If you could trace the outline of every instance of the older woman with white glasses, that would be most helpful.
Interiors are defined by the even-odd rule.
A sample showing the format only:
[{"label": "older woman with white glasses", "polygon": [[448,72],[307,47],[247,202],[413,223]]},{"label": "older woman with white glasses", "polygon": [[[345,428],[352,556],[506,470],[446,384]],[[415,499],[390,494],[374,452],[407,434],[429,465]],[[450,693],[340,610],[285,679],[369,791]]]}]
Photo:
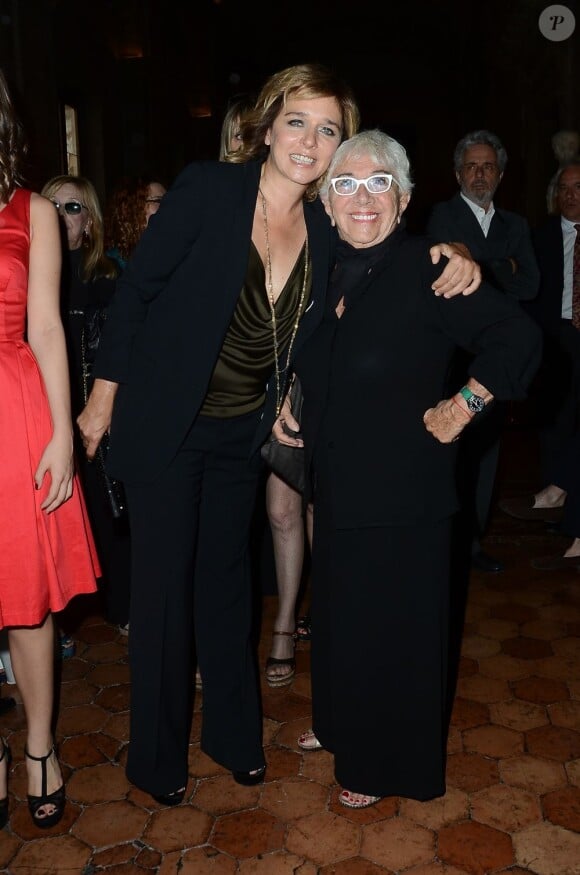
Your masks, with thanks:
[{"label": "older woman with white glasses", "polygon": [[[304,398],[301,427],[314,484],[314,526],[312,584],[312,665],[313,729],[301,735],[298,744],[305,749],[324,748],[333,752],[342,805],[360,809],[394,794],[423,801],[444,794],[448,712],[448,613],[451,521],[458,508],[455,487],[455,442],[493,399],[523,398],[540,359],[540,332],[515,303],[484,283],[475,294],[447,299],[433,295],[432,284],[437,272],[429,255],[430,239],[406,233],[402,219],[412,193],[408,158],[402,146],[380,130],[362,132],[339,145],[319,194],[341,238],[323,320],[296,356],[294,368],[302,383]],[[448,365],[458,346],[475,352],[466,386],[452,398],[442,398]],[[279,441],[293,445],[278,419],[273,430]],[[280,418],[291,428],[299,427],[285,404]]]}]

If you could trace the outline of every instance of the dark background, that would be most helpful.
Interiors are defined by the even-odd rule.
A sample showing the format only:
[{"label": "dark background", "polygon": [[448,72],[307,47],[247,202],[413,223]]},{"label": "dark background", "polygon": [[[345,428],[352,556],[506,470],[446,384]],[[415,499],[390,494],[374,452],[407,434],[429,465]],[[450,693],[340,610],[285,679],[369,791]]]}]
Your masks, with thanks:
[{"label": "dark background", "polygon": [[286,66],[306,61],[322,61],[336,68],[353,86],[361,106],[363,127],[378,126],[401,141],[410,152],[416,187],[408,218],[420,228],[433,201],[448,197],[457,189],[451,164],[455,142],[468,131],[485,126],[499,135],[508,150],[508,167],[496,199],[500,205],[524,213],[534,225],[545,216],[545,188],[557,165],[549,142],[556,130],[580,128],[578,41],[580,28],[579,0],[566,0],[578,23],[575,33],[565,42],[549,42],[538,30],[538,17],[549,2],[510,0],[420,2],[412,0],[390,5],[364,0],[295,3],[249,0],[0,0],[0,65],[6,72],[31,141],[29,183],[37,189],[50,177],[66,170],[62,110],[65,101],[77,107],[79,120],[81,171],[94,182],[103,200],[122,174],[151,173],[169,183],[188,160],[217,156],[221,120],[229,100],[238,93],[257,90],[268,75]]}]

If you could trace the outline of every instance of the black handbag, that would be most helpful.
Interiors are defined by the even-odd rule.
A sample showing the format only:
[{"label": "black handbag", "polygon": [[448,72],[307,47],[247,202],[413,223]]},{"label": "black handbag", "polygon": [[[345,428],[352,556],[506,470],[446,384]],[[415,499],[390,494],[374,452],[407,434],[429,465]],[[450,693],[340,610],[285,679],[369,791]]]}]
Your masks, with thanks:
[{"label": "black handbag", "polygon": [[[81,347],[84,399],[86,404],[90,390],[90,386],[92,367],[99,344],[102,329],[106,319],[107,311],[105,306],[95,306],[87,309],[83,326]],[[96,451],[93,462],[97,467],[100,479],[102,483],[106,500],[107,506],[114,520],[127,520],[128,516],[127,502],[124,487],[121,481],[111,477],[106,470],[106,459],[109,448],[109,434],[105,433]]]},{"label": "black handbag", "polygon": [[[261,448],[262,457],[272,471],[279,477],[298,492],[303,493],[306,485],[305,458],[304,447],[287,446],[277,441],[272,435]],[[297,421],[301,422],[301,416],[303,396],[300,381],[295,375],[289,391],[290,405],[292,414]],[[292,431],[284,425],[286,432],[293,437],[301,437],[301,433]]]}]

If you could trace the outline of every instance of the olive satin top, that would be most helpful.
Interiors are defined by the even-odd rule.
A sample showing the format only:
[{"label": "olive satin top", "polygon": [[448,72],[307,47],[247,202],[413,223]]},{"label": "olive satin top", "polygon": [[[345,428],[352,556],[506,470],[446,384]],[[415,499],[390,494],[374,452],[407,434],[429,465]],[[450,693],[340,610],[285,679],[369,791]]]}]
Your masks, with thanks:
[{"label": "olive satin top", "polygon": [[[255,246],[251,241],[245,281],[221,349],[200,414],[218,418],[230,418],[248,413],[260,408],[264,402],[267,381],[271,378],[274,364],[274,344],[271,312],[267,294],[264,265]],[[305,250],[304,246],[275,305],[277,336],[281,385],[285,383],[287,347],[292,336],[305,278]],[[305,312],[311,293],[312,283],[311,270],[309,266],[300,316]]]}]

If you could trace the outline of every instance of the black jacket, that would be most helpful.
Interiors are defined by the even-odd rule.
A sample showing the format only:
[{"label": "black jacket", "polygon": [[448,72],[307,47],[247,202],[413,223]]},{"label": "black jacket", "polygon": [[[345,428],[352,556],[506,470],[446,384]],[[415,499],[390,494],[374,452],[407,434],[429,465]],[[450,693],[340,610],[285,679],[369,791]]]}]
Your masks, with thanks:
[{"label": "black jacket", "polygon": [[457,509],[454,472],[457,443],[443,445],[424,429],[423,414],[446,396],[445,384],[448,366],[458,346],[474,353],[468,372],[501,400],[523,398],[541,359],[541,332],[515,301],[484,282],[475,294],[447,299],[435,296],[430,286],[442,268],[431,264],[428,238],[411,236],[399,228],[390,238],[386,255],[373,269],[366,289],[337,321],[330,305],[324,320],[296,356],[295,367],[303,386],[302,426],[308,460],[322,452],[329,467],[334,522],[339,528],[409,524],[445,518]]},{"label": "black jacket", "polygon": [[[260,162],[241,164],[205,161],[192,163],[180,174],[151,220],[119,282],[110,311],[94,368],[95,376],[121,383],[114,407],[108,468],[112,474],[126,482],[149,482],[169,464],[182,443],[201,406],[245,278],[261,167]],[[320,201],[304,205],[312,263],[313,288],[309,306],[303,314],[294,347],[295,353],[320,321],[323,310],[334,234]],[[264,413],[253,444],[256,452],[270,433],[275,414],[275,381],[270,379]]]},{"label": "black jacket", "polygon": [[[538,292],[539,274],[533,250],[528,222],[522,216],[496,207],[486,238],[478,221],[470,207],[458,192],[452,199],[434,205],[426,231],[437,240],[462,242],[468,247],[473,257],[481,266],[484,280],[492,284],[505,293],[521,301],[532,299]],[[514,274],[510,258],[516,259],[517,269]]]}]

